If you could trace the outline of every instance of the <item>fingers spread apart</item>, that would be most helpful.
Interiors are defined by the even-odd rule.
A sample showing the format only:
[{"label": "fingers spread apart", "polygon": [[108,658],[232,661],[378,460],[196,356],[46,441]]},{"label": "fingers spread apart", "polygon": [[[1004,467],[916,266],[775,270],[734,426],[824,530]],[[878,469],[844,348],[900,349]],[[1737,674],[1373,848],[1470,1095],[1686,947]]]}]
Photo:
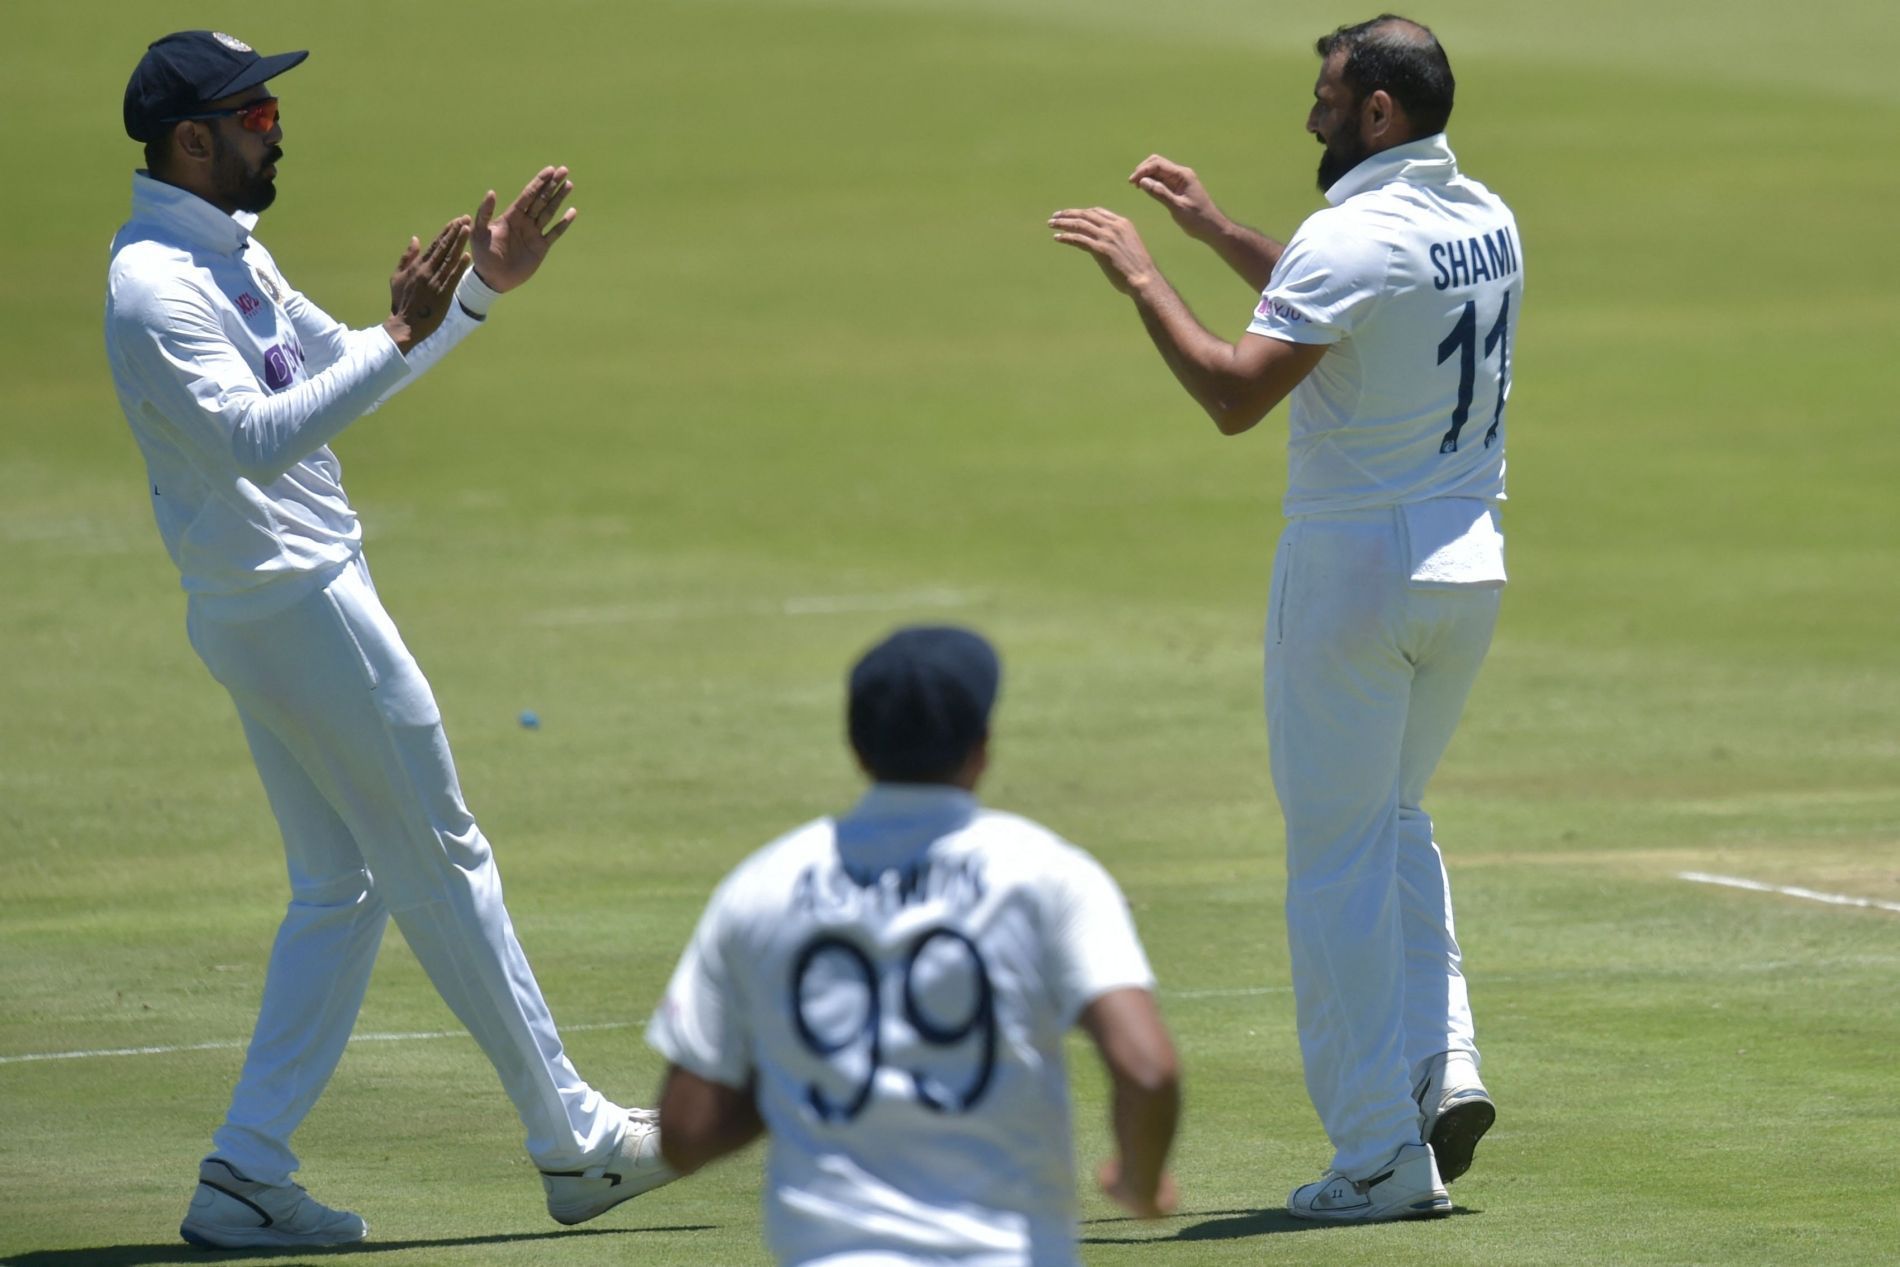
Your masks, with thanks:
[{"label": "fingers spread apart", "polygon": [[519,212],[526,221],[532,223],[551,241],[565,231],[576,215],[573,208],[557,221],[562,205],[574,189],[573,183],[567,179],[569,170],[566,166],[550,166],[542,169],[527,185],[509,209],[510,213]]}]

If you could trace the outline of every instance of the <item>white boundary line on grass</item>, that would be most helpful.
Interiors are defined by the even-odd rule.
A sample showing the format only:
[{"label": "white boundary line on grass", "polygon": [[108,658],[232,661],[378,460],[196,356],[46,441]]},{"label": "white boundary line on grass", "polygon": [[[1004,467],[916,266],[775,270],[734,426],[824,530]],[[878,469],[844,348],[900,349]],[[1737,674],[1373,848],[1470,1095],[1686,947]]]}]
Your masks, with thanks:
[{"label": "white boundary line on grass", "polygon": [[1677,878],[1687,881],[1728,887],[1758,892],[1772,893],[1835,905],[1881,910],[1900,913],[1900,903],[1847,895],[1831,894],[1796,886],[1775,885],[1749,879],[1689,871],[1677,872]]},{"label": "white boundary line on grass", "polygon": [[[244,1049],[246,1041],[225,1041],[191,1044],[0,1055],[0,1065],[36,1062]],[[1825,894],[1798,888],[1786,888],[1738,878],[1687,872],[1677,873],[1680,879],[1738,887],[1754,891],[1775,892],[1837,904],[1900,911],[1900,903]],[[1182,1001],[1262,997],[1292,994],[1292,985],[1261,985],[1253,986],[1209,987],[1160,990],[1164,999]],[[350,1042],[389,1042],[434,1040],[467,1037],[466,1030],[411,1032],[372,1032],[352,1035]],[[1487,975],[1484,980],[1493,984],[1598,978],[1594,972],[1562,971]],[[634,1027],[638,1022],[619,1021],[560,1026],[564,1032],[612,1031]],[[1778,971],[1792,966],[1792,961],[1776,961],[1731,965],[1729,970],[1751,972]],[[1890,957],[1877,962],[1891,963]]]},{"label": "white boundary line on grass", "polygon": [[[188,1052],[242,1049],[248,1045],[248,1041],[223,1041],[193,1044],[85,1050],[0,1056],[0,1065],[31,1062],[127,1056],[158,1055]],[[389,1042],[445,1039],[468,1036],[467,1030],[421,1032],[373,1032],[352,1035],[348,1042]],[[635,1022],[622,1021],[562,1026],[563,1031],[576,1032],[625,1029],[632,1026]]]}]

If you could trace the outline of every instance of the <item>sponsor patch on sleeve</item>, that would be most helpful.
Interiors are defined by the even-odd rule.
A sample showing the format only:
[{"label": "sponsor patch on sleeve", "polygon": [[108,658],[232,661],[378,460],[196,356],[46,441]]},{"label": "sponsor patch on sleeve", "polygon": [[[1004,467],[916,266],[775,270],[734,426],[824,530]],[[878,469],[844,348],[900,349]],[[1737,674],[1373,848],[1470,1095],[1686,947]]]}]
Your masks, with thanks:
[{"label": "sponsor patch on sleeve", "polygon": [[1309,320],[1302,311],[1283,300],[1268,296],[1263,296],[1256,310],[1256,317],[1263,318],[1272,317],[1290,323],[1303,323]]}]

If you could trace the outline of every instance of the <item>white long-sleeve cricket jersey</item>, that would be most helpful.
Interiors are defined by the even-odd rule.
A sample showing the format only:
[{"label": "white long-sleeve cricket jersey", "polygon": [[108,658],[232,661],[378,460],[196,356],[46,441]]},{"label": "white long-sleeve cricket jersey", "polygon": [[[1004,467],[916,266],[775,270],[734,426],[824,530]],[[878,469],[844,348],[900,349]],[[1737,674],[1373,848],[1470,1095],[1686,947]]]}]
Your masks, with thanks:
[{"label": "white long-sleeve cricket jersey", "polygon": [[225,213],[195,195],[139,172],[133,178],[132,215],[113,240],[105,318],[105,343],[118,399],[146,461],[155,520],[185,589],[212,614],[231,619],[261,616],[288,606],[331,578],[361,552],[361,527],[342,486],[340,464],[328,445],[344,428],[412,381],[477,326],[497,294],[468,270],[447,320],[405,358],[381,326],[352,331],[286,283],[266,248],[251,235],[257,216]]}]

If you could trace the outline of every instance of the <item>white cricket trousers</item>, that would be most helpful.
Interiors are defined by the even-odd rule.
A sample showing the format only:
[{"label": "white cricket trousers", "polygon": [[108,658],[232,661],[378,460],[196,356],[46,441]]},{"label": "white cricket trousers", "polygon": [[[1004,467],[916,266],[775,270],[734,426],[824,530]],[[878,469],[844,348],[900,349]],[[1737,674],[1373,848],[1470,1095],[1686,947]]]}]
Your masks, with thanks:
[{"label": "white cricket trousers", "polygon": [[225,1123],[213,1135],[214,1153],[261,1182],[283,1183],[299,1164],[288,1142],[332,1076],[357,1016],[387,920],[392,917],[439,993],[487,1054],[526,1127],[526,1150],[542,1169],[566,1169],[596,1159],[616,1145],[625,1115],[583,1081],[566,1057],[550,1013],[511,926],[490,848],[464,803],[432,691],[380,602],[360,556],[329,584],[277,614],[241,621],[220,620],[194,600],[186,622],[193,647],[234,701],[286,848],[291,897],[268,963],[259,1017]]},{"label": "white cricket trousers", "polygon": [[1287,864],[1286,916],[1300,1041],[1308,1091],[1335,1151],[1333,1168],[1359,1178],[1420,1136],[1421,1115],[1410,1093],[1427,1060],[1441,1051],[1476,1051],[1445,867],[1421,798],[1447,745],[1492,638],[1501,596],[1496,587],[1413,585],[1403,522],[1396,508],[1289,520],[1277,550],[1268,613],[1265,693],[1273,779],[1285,820]]}]

